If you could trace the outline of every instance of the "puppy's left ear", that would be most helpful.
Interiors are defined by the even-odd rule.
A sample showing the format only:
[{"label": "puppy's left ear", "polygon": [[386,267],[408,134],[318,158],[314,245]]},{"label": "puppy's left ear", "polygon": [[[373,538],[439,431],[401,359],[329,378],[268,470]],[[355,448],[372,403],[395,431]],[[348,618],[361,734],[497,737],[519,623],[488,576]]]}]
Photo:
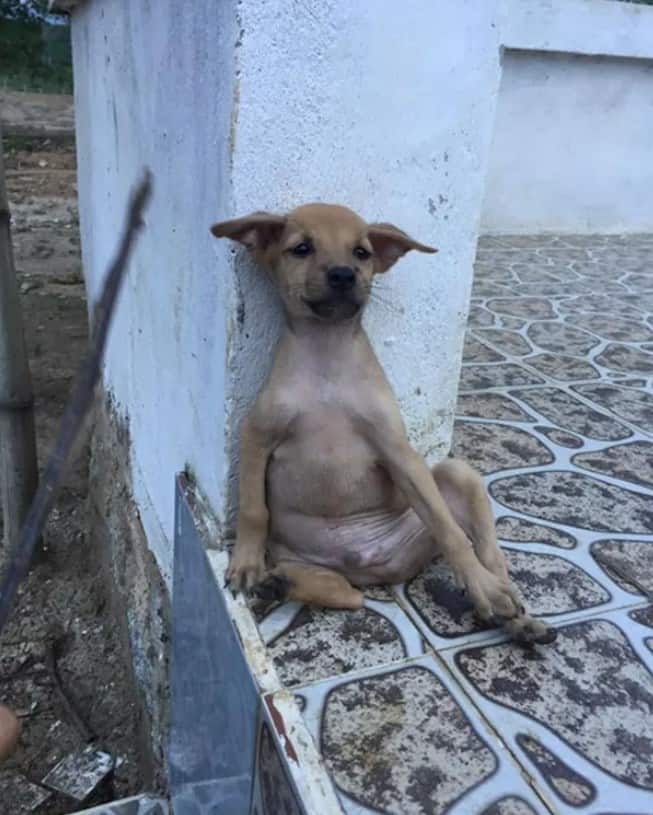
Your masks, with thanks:
[{"label": "puppy's left ear", "polygon": [[226,237],[232,240],[237,241],[256,254],[261,254],[273,243],[278,240],[284,228],[286,221],[285,216],[264,212],[256,212],[247,216],[214,224],[210,231],[214,236],[219,238]]},{"label": "puppy's left ear", "polygon": [[372,245],[374,252],[376,272],[385,272],[398,260],[409,251],[414,250],[427,253],[436,253],[437,249],[414,240],[402,230],[390,223],[376,223],[369,225],[368,238]]}]

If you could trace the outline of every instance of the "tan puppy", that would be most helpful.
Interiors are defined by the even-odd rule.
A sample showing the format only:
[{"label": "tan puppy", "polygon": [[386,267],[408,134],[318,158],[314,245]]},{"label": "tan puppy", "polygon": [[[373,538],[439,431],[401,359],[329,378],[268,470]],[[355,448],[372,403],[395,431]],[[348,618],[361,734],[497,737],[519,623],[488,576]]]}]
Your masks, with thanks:
[{"label": "tan puppy", "polygon": [[240,508],[236,543],[227,579],[232,587],[328,607],[357,609],[364,603],[360,586],[408,581],[437,555],[442,553],[482,620],[501,620],[514,637],[526,642],[551,642],[556,631],[527,615],[509,579],[504,557],[496,541],[493,518],[482,480],[468,465],[450,458],[431,470],[408,442],[398,404],[360,321],[375,275],[385,273],[407,251],[435,252],[391,224],[368,224],[346,207],[310,203],[283,216],[261,213],[213,225],[212,234],[241,242],[274,278],[287,318],[271,372],[243,426],[240,456]]}]

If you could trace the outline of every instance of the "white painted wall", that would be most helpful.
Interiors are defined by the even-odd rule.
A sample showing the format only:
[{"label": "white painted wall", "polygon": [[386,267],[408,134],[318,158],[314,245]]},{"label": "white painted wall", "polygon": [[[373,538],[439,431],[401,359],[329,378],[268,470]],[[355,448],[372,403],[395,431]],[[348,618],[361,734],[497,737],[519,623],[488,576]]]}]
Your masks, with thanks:
[{"label": "white painted wall", "polygon": [[532,0],[504,5],[501,39],[506,48],[482,216],[482,231],[493,233],[568,232],[645,232],[653,229],[653,8],[610,0]]},{"label": "white painted wall", "polygon": [[439,246],[439,255],[408,257],[383,280],[383,296],[392,306],[371,305],[366,324],[397,391],[415,444],[431,459],[441,456],[449,444],[487,157],[499,79],[498,18],[495,0],[459,0],[451,2],[377,0],[373,3],[315,0],[299,3],[222,0],[131,2],[124,0],[94,0],[79,7],[73,19],[80,206],[84,265],[90,297],[94,297],[116,241],[128,189],[145,163],[154,171],[155,192],[111,338],[104,381],[130,423],[135,490],[146,532],[164,574],[170,577],[174,473],[189,464],[220,517],[229,519],[234,507],[237,427],[263,377],[278,330],[278,306],[259,273],[242,255],[208,235],[211,222],[259,208],[284,210],[308,199],[346,203],[370,219],[392,220],[418,238]]}]

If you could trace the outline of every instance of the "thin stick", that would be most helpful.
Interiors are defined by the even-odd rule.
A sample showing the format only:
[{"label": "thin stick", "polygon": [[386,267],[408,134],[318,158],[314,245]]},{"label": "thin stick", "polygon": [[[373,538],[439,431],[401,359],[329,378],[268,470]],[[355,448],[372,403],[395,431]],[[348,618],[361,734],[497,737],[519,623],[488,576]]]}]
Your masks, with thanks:
[{"label": "thin stick", "polygon": [[97,738],[95,733],[82,717],[73,701],[67,693],[64,687],[58,666],[57,653],[60,643],[54,642],[49,643],[46,651],[45,660],[46,666],[54,682],[56,692],[62,705],[67,713],[78,733],[87,744]]},{"label": "thin stick", "polygon": [[83,426],[86,415],[94,400],[95,387],[100,377],[101,365],[116,301],[138,231],[142,225],[142,214],[150,196],[152,183],[150,174],[148,170],[133,194],[128,210],[125,228],[116,256],[107,273],[101,295],[93,311],[92,324],[93,330],[89,353],[79,370],[61,422],[58,438],[43,473],[40,484],[23,526],[18,547],[11,554],[0,593],[0,632],[4,626],[9,615],[18,586],[28,571],[34,549],[43,529],[59,488],[78,435]]},{"label": "thin stick", "polygon": [[13,254],[9,208],[5,182],[1,132],[0,135],[0,484],[4,547],[8,553],[18,545],[21,529],[36,491],[38,480],[32,387]]}]

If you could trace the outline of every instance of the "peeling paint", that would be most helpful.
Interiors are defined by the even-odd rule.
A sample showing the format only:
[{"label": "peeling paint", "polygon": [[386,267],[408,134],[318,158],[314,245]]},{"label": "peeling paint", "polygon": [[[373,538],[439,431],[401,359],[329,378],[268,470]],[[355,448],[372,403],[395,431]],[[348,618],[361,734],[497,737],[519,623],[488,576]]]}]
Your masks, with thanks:
[{"label": "peeling paint", "polygon": [[298,764],[299,762],[295,749],[286,731],[284,720],[282,715],[276,707],[272,696],[266,696],[265,701],[270,713],[277,732],[283,741],[286,754],[291,760]]}]

